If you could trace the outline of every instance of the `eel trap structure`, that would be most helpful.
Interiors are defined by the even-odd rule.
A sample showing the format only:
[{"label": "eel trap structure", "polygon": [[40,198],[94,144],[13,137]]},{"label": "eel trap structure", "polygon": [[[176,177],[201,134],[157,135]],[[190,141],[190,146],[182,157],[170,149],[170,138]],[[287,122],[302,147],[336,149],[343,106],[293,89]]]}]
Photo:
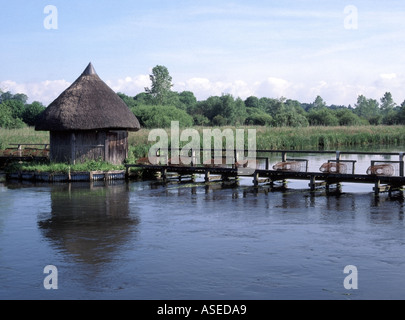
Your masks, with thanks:
[{"label": "eel trap structure", "polygon": [[[176,181],[195,181],[195,176],[203,176],[205,184],[213,181],[232,182],[237,183],[240,177],[252,177],[252,182],[255,187],[265,184],[273,186],[275,182],[285,183],[289,180],[307,180],[310,191],[316,191],[320,186],[329,190],[330,186],[335,185],[340,188],[342,183],[358,183],[374,185],[373,191],[377,195],[383,192],[402,191],[405,185],[404,166],[404,152],[397,153],[385,152],[380,153],[366,152],[342,152],[338,151],[256,150],[255,156],[243,157],[249,150],[220,150],[216,149],[206,150],[190,150],[185,157],[178,157],[180,151],[177,151],[177,158],[167,150],[160,150],[156,150],[156,156],[139,159],[136,164],[126,164],[126,172],[128,177],[130,168],[138,168],[152,172],[160,179],[165,182]],[[398,160],[371,160],[366,171],[362,173],[356,172],[356,164],[358,160],[350,160],[354,155],[358,158],[362,156],[381,157],[389,159],[396,156]],[[310,160],[295,157],[300,154],[311,155],[331,155],[330,159],[321,164],[318,171],[309,170]],[[203,152],[209,152],[219,155],[204,161],[199,161]],[[276,158],[275,164],[271,165],[270,159]],[[342,159],[343,154],[347,157]]]}]

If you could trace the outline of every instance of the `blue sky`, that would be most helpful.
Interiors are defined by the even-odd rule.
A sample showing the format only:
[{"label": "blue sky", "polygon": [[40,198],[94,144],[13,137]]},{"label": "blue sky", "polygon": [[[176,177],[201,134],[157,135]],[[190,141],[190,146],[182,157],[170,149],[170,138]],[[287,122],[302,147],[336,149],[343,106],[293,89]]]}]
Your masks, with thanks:
[{"label": "blue sky", "polygon": [[[278,98],[282,96],[304,102],[313,102],[318,94],[329,104],[354,104],[360,94],[378,100],[389,90],[398,104],[405,100],[405,1],[287,1],[231,1],[191,0],[173,1],[151,0],[145,1],[67,0],[18,0],[10,1],[0,0],[0,30],[1,48],[0,89],[27,94],[31,100],[38,100],[47,105],[78,77],[91,60],[100,77],[115,90],[134,96],[150,84],[148,76],[155,65],[164,65],[169,69],[176,91],[191,90],[201,100],[213,95],[228,93],[243,99],[251,95]],[[57,8],[57,30],[49,30],[44,27],[44,21],[49,14],[44,13],[44,8],[50,4]],[[357,18],[357,28],[350,29],[354,22],[353,17]]]}]

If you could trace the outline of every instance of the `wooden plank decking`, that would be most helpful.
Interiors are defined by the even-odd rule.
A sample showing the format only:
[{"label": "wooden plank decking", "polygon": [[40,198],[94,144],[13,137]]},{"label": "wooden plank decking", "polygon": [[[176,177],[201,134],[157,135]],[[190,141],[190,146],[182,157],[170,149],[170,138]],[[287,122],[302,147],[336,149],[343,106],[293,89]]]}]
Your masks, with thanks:
[{"label": "wooden plank decking", "polygon": [[[203,175],[206,183],[211,181],[212,176],[219,177],[220,180],[224,181],[241,177],[252,177],[252,182],[254,186],[258,186],[263,183],[272,184],[277,181],[298,180],[306,180],[311,191],[315,191],[319,186],[323,186],[327,188],[331,185],[346,183],[357,183],[374,185],[374,191],[377,195],[381,192],[388,192],[400,190],[405,186],[404,167],[404,153],[393,153],[385,152],[381,153],[363,152],[318,151],[296,151],[274,150],[257,150],[257,153],[281,153],[281,164],[282,164],[294,159],[288,159],[286,154],[333,154],[337,156],[326,163],[335,163],[335,171],[338,164],[350,163],[352,168],[349,172],[339,173],[339,171],[331,172],[308,172],[308,159],[295,159],[297,161],[301,161],[306,164],[304,171],[273,170],[269,168],[269,160],[266,159],[266,169],[252,169],[249,171],[239,169],[234,166],[223,167],[202,165],[198,166],[170,165],[138,164],[126,164],[127,173],[131,167],[152,171],[159,172],[164,181],[170,173],[174,173],[180,176],[185,175]],[[398,166],[397,175],[387,175],[361,174],[355,173],[355,160],[341,160],[342,154],[349,155],[367,155],[390,156],[398,156],[398,161],[371,161],[370,165],[374,165],[379,162],[389,164],[395,164]],[[237,159],[235,151],[235,164]],[[259,157],[262,159],[267,157]]]}]

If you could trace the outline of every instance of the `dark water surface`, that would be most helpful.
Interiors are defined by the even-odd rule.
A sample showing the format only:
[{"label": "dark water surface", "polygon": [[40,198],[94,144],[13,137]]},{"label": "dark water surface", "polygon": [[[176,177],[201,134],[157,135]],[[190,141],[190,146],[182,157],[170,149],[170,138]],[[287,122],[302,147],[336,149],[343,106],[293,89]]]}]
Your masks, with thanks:
[{"label": "dark water surface", "polygon": [[[239,187],[223,187],[219,184],[210,186],[186,184],[165,186],[149,182],[117,182],[109,185],[84,183],[52,185],[10,183],[0,184],[0,299],[405,299],[405,255],[404,196],[400,195],[374,197],[371,185],[343,185],[343,193],[308,192],[307,182],[292,182],[286,190],[273,192],[264,187],[256,191],[251,186],[251,179],[244,179]],[[43,272],[46,265],[55,265],[58,271],[58,290],[45,290],[43,283],[46,276]],[[343,271],[348,264],[358,268],[358,290],[346,290],[343,283],[347,275]]]}]

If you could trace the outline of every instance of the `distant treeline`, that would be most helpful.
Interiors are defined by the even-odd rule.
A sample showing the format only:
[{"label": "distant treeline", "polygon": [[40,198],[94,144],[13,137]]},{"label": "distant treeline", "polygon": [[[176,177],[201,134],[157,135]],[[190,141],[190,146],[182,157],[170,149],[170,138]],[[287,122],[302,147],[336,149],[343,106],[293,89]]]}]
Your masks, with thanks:
[{"label": "distant treeline", "polygon": [[45,110],[45,106],[41,103],[36,101],[30,104],[27,103],[28,99],[27,95],[19,93],[17,94],[13,94],[10,92],[2,92],[0,89],[0,128],[15,129],[22,128],[26,126],[33,126],[39,114],[44,110]]},{"label": "distant treeline", "polygon": [[160,99],[159,104],[151,94],[145,92],[132,97],[122,93],[118,94],[139,119],[143,127],[150,128],[169,127],[172,121],[179,121],[182,127],[197,126],[253,125],[258,126],[285,127],[330,126],[386,125],[392,125],[405,124],[405,101],[399,106],[393,101],[391,93],[387,92],[380,100],[369,99],[362,95],[359,96],[354,106],[332,105],[327,105],[321,96],[317,96],[313,103],[302,103],[298,101],[284,98],[276,99],[264,97],[260,98],[251,96],[244,100],[236,98],[229,94],[224,94],[220,96],[212,96],[205,100],[198,101],[192,92],[186,91],[180,93],[170,91],[164,100]]},{"label": "distant treeline", "polygon": [[[189,91],[177,92],[171,91],[171,78],[165,66],[156,66],[150,76],[152,83],[152,87],[132,97],[122,93],[117,93],[138,118],[143,128],[161,128],[170,127],[172,121],[179,121],[182,127],[201,126],[236,126],[246,125],[276,127],[338,126],[381,125],[398,125],[405,124],[405,100],[400,106],[395,103],[390,92],[386,92],[380,100],[369,99],[362,95],[358,96],[357,102],[353,106],[333,105],[327,105],[321,96],[317,96],[313,103],[304,103],[282,97],[278,99],[251,96],[244,100],[236,98],[229,94],[224,94],[220,96],[212,96],[205,100],[197,101],[194,93]],[[38,116],[46,107],[40,102],[27,103],[28,97],[24,94],[15,94],[0,91],[0,128],[21,128],[25,126],[34,126]]]}]

